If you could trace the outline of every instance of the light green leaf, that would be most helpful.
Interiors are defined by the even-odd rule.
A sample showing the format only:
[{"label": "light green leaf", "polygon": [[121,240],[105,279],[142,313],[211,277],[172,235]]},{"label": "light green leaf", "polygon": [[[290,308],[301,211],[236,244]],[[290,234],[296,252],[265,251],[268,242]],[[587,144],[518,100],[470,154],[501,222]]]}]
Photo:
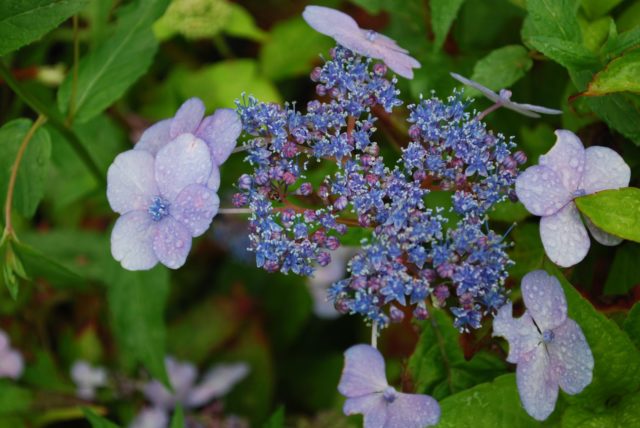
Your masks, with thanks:
[{"label": "light green leaf", "polygon": [[466,360],[459,344],[459,332],[454,328],[452,320],[442,311],[433,309],[429,320],[422,323],[422,332],[417,346],[408,363],[408,367],[415,385],[416,391],[434,396],[438,400],[469,388],[480,383],[488,381],[507,370],[505,363],[498,357],[486,352],[479,352],[470,361]]},{"label": "light green leaf", "polygon": [[[509,87],[523,77],[533,64],[533,60],[529,57],[526,49],[519,45],[510,45],[499,48],[493,51],[476,63],[471,79],[493,90],[498,90]],[[474,96],[481,93],[473,88],[466,89],[466,94],[470,96]]]},{"label": "light green leaf", "polygon": [[580,29],[577,18],[577,11],[578,3],[574,0],[527,0],[527,9],[529,13],[528,20],[528,32],[530,37],[548,37],[557,38],[569,42],[580,43],[582,39]]},{"label": "light green leaf", "polygon": [[606,281],[603,290],[605,295],[616,295],[627,294],[631,288],[640,284],[640,265],[638,262],[640,259],[640,245],[631,242],[627,242],[618,247]]},{"label": "light green leaf", "polygon": [[[20,164],[13,196],[13,208],[26,217],[32,217],[44,195],[45,185],[51,153],[51,143],[49,135],[45,129],[38,128],[28,144]],[[4,125],[0,130],[0,201],[4,207],[12,166],[15,160],[22,142],[32,125],[31,121],[27,119],[16,119]]]},{"label": "light green leaf", "polygon": [[640,242],[640,189],[631,187],[617,190],[606,190],[578,198],[575,201],[580,211],[585,215],[597,226],[601,229],[609,233],[619,237],[637,242]]},{"label": "light green leaf", "polygon": [[263,428],[285,428],[284,422],[285,414],[284,406],[280,406],[270,417],[268,421],[263,425]]},{"label": "light green leaf", "polygon": [[573,396],[566,396],[566,400],[571,403],[576,403],[587,407],[591,406],[596,407],[601,406],[609,400],[638,390],[640,386],[640,353],[626,334],[620,329],[616,323],[595,309],[565,278],[555,265],[547,260],[544,264],[544,269],[559,279],[566,295],[569,317],[577,322],[583,331],[594,357],[595,363],[592,382],[580,394]]},{"label": "light green leaf", "polygon": [[1,56],[39,39],[67,19],[78,12],[87,2],[87,0],[5,0],[0,3],[0,56]]},{"label": "light green leaf", "polygon": [[0,421],[6,416],[27,413],[32,405],[33,397],[31,391],[25,388],[18,386],[10,380],[4,379],[0,379]]},{"label": "light green leaf", "polygon": [[536,49],[544,54],[544,55],[567,68],[578,67],[586,67],[598,64],[598,58],[590,51],[581,44],[552,37],[533,36],[529,39],[529,43]]},{"label": "light green leaf", "polygon": [[84,408],[83,411],[86,417],[90,423],[92,428],[119,428],[117,425],[103,417],[98,415],[88,408]]},{"label": "light green leaf", "polygon": [[167,269],[159,266],[149,271],[139,271],[133,272],[122,269],[113,270],[113,276],[107,279],[107,292],[114,333],[120,348],[120,353],[128,366],[132,366],[136,363],[142,363],[154,378],[169,384],[164,362],[165,354],[165,343],[166,337],[164,319],[164,311],[169,288],[169,275]]},{"label": "light green leaf", "polygon": [[[629,312],[624,322],[623,326],[624,330],[637,347],[640,348],[640,303],[636,303]],[[637,264],[637,258],[636,261]]]},{"label": "light green leaf", "polygon": [[615,92],[622,92],[626,91],[631,92],[640,93],[640,49],[635,49],[613,60],[601,71],[597,73],[589,84],[587,92],[583,95],[592,96],[600,96]]},{"label": "light green leaf", "polygon": [[272,29],[268,41],[264,44],[260,53],[260,60],[261,68],[265,76],[276,81],[281,79],[308,74],[314,64],[320,61],[319,55],[326,52],[334,45],[332,39],[314,30],[301,18],[297,17],[277,24]]},{"label": "light green leaf", "polygon": [[579,22],[584,40],[584,46],[592,52],[598,52],[601,47],[609,37],[612,28],[615,28],[615,24],[612,18],[607,16],[594,21],[588,21],[583,18],[579,18]]},{"label": "light green leaf", "polygon": [[431,19],[432,29],[435,35],[434,44],[434,48],[439,49],[444,42],[451,26],[457,15],[460,8],[464,2],[464,0],[432,0],[429,2],[431,10]]},{"label": "light green leaf", "polygon": [[230,36],[249,39],[261,42],[265,40],[268,34],[265,32],[256,25],[253,17],[240,5],[236,3],[230,3],[231,12],[223,29],[224,32]]},{"label": "light green leaf", "polygon": [[592,20],[596,18],[600,17],[606,14],[612,9],[624,0],[581,0],[581,5],[587,16],[589,18]]},{"label": "light green leaf", "polygon": [[630,49],[632,49],[640,45],[640,25],[633,28],[618,35],[614,34],[610,41],[608,40],[605,46],[608,53],[613,56],[617,56],[621,54]]},{"label": "light green leaf", "polygon": [[508,199],[493,206],[492,210],[489,214],[491,220],[509,223],[519,222],[522,221],[531,215],[521,202],[513,202]]},{"label": "light green leaf", "polygon": [[437,428],[456,428],[463,427],[486,428],[507,427],[530,428],[545,426],[528,415],[522,407],[516,385],[515,374],[507,374],[497,377],[493,382],[481,384],[448,397],[440,401],[441,418]]},{"label": "light green leaf", "polygon": [[184,412],[182,406],[179,404],[177,404],[174,410],[171,422],[170,428],[185,428],[185,423]]},{"label": "light green leaf", "polygon": [[620,401],[612,405],[606,406],[604,409],[589,407],[570,406],[565,412],[562,417],[562,428],[618,428],[635,427],[640,426],[640,392],[635,394],[618,397]]},{"label": "light green leaf", "polygon": [[223,0],[201,0],[197,1],[187,0],[173,0],[162,17],[156,21],[153,27],[154,32],[160,41],[168,39],[176,34],[180,34],[189,39],[202,39],[211,38],[217,35],[225,26],[231,14],[231,4]]},{"label": "light green leaf", "polygon": [[[81,60],[79,66],[74,110],[76,122],[85,122],[96,116],[120,98],[133,83],[146,72],[152,62],[159,44],[151,31],[151,24],[162,14],[169,0],[139,0],[123,9],[113,34]],[[64,114],[68,112],[72,88],[73,74],[70,72],[58,91],[58,107]]]}]

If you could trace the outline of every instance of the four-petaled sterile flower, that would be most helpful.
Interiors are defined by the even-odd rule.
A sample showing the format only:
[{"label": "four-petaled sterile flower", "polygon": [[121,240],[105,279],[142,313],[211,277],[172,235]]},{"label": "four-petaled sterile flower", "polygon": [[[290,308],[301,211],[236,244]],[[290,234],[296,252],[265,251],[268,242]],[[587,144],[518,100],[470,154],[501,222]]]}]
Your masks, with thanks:
[{"label": "four-petaled sterile flower", "polygon": [[[614,189],[628,186],[630,178],[630,168],[616,152],[606,147],[592,146],[585,150],[579,138],[573,133],[567,130],[556,130],[557,142],[547,154],[540,156],[539,164],[528,168],[516,180],[516,192],[519,199],[532,214],[543,217],[540,221],[540,234],[546,253],[553,262],[564,267],[569,267],[581,261],[586,255],[590,246],[590,241],[575,204],[573,200],[577,197],[608,189]],[[622,240],[601,230],[586,219],[587,226],[595,239],[603,245],[618,245]]]},{"label": "four-petaled sterile flower", "polygon": [[361,344],[350,347],[345,353],[345,364],[338,388],[339,392],[347,398],[343,409],[345,414],[364,414],[364,428],[422,428],[436,424],[440,416],[440,408],[436,400],[427,395],[399,393],[387,383],[385,372],[385,363],[380,351],[368,345]]},{"label": "four-petaled sterile flower", "polygon": [[10,345],[10,342],[8,337],[4,331],[0,330],[0,378],[18,379],[22,375],[24,368],[24,361],[22,355],[18,351],[13,349]]},{"label": "four-petaled sterile flower", "polygon": [[76,395],[80,398],[87,400],[93,400],[95,397],[95,391],[97,388],[105,386],[107,382],[107,371],[102,367],[94,367],[88,362],[83,360],[79,360],[74,362],[71,368],[71,378],[77,387],[76,391]]},{"label": "four-petaled sterile flower", "polygon": [[203,234],[208,228],[219,207],[219,199],[216,192],[207,187],[213,167],[208,147],[203,141],[191,134],[181,134],[178,138],[164,145],[157,153],[156,157],[144,150],[130,150],[117,156],[108,171],[107,196],[112,209],[121,215],[113,229],[111,239],[112,256],[128,270],[141,270],[150,269],[159,262],[175,270],[183,265],[191,247],[192,238]]},{"label": "four-petaled sterile flower", "polygon": [[576,322],[567,317],[567,305],[564,293],[558,279],[541,270],[528,273],[523,279],[521,288],[526,311],[520,318],[513,318],[511,301],[504,305],[498,312],[493,323],[493,335],[505,337],[509,343],[508,361],[517,364],[516,379],[522,403],[526,411],[537,420],[544,420],[551,414],[555,406],[559,388],[571,395],[578,394],[591,383],[594,360],[589,346],[581,329]]},{"label": "four-petaled sterile flower", "polygon": [[553,114],[562,114],[562,110],[551,109],[545,107],[511,101],[512,92],[506,89],[502,89],[497,93],[486,87],[472,80],[466,78],[456,73],[449,73],[453,78],[468,86],[475,88],[497,105],[514,111],[526,116],[536,118],[540,118],[540,115],[536,113]]},{"label": "four-petaled sterile flower", "polygon": [[358,54],[381,60],[392,70],[401,76],[409,79],[413,78],[413,68],[420,68],[420,62],[408,55],[408,51],[397,45],[395,41],[372,30],[361,29],[353,18],[346,14],[337,10],[320,6],[307,6],[303,12],[303,16],[307,23],[317,31],[333,38],[341,45]]}]

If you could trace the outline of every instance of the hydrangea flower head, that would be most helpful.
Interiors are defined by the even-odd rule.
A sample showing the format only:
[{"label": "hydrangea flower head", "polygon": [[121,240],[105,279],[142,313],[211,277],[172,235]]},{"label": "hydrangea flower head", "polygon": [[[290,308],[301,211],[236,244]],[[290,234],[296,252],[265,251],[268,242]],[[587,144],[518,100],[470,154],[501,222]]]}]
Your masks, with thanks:
[{"label": "hydrangea flower head", "polygon": [[[557,141],[550,151],[540,157],[539,164],[526,169],[516,180],[516,192],[519,199],[532,214],[542,217],[540,224],[540,234],[546,253],[553,262],[564,267],[569,267],[581,261],[586,255],[590,246],[589,238],[577,208],[573,200],[577,197],[608,189],[615,189],[628,186],[630,179],[630,169],[621,156],[609,148],[594,145],[585,150],[579,138],[569,130],[556,130]],[[602,244],[611,246],[619,244],[622,240],[599,229],[587,219],[587,226],[594,238]]]},{"label": "hydrangea flower head", "polygon": [[511,101],[512,92],[506,89],[502,89],[497,93],[486,87],[476,82],[466,78],[456,73],[449,73],[453,78],[468,86],[475,88],[492,101],[499,104],[503,107],[517,112],[525,116],[536,118],[540,118],[540,115],[536,113],[553,114],[562,114],[561,110],[552,109],[540,106],[530,104],[518,103]]},{"label": "hydrangea flower head", "polygon": [[107,382],[107,375],[106,370],[102,367],[94,367],[86,361],[80,360],[73,363],[71,370],[71,377],[77,388],[76,392],[78,397],[87,400],[91,400],[95,398],[95,392],[96,388],[105,386]]},{"label": "hydrangea flower head", "polygon": [[545,420],[554,410],[559,388],[571,395],[578,394],[591,383],[594,360],[589,346],[579,325],[567,316],[567,301],[558,279],[541,270],[528,273],[523,279],[521,288],[526,311],[520,318],[513,318],[511,302],[507,303],[498,311],[493,324],[493,336],[503,336],[509,343],[509,353],[506,361],[517,364],[516,378],[521,401],[528,414],[538,420]]},{"label": "hydrangea flower head", "polygon": [[0,329],[0,378],[8,378],[16,380],[22,375],[24,368],[24,361],[22,355],[11,347],[9,339],[5,332]]},{"label": "hydrangea flower head", "polygon": [[199,236],[207,230],[219,207],[219,199],[215,191],[208,187],[214,166],[207,145],[193,134],[183,133],[159,149],[155,157],[150,152],[143,150],[130,150],[118,155],[108,170],[107,183],[107,196],[112,209],[121,215],[113,229],[111,239],[112,256],[128,270],[140,270],[151,269],[158,261],[174,270],[183,265],[191,247],[191,238]]},{"label": "hydrangea flower head", "polygon": [[409,79],[413,78],[413,68],[420,68],[419,61],[408,55],[408,51],[397,45],[395,41],[372,30],[361,29],[353,18],[346,14],[335,9],[319,6],[307,6],[303,13],[303,17],[309,25],[317,31],[333,38],[341,45],[356,53],[369,57],[382,60],[388,67],[399,75]]},{"label": "hydrangea flower head", "polygon": [[345,414],[364,414],[364,428],[422,428],[436,424],[440,417],[440,408],[436,400],[427,395],[399,393],[387,383],[385,372],[385,363],[380,351],[368,345],[361,344],[350,347],[345,353],[345,364],[338,387],[339,392],[347,398],[343,409]]}]

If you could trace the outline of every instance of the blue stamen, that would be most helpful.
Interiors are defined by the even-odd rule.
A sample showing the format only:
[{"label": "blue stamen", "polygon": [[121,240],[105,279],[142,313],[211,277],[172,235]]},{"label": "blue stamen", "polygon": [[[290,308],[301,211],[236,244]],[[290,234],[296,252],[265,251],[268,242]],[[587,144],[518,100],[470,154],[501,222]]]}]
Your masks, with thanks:
[{"label": "blue stamen", "polygon": [[390,403],[394,402],[397,397],[397,393],[395,389],[393,387],[389,386],[384,390],[383,395],[384,400],[388,403]]},{"label": "blue stamen", "polygon": [[542,335],[543,341],[546,344],[548,344],[553,341],[555,335],[554,335],[553,331],[549,330],[545,330]]},{"label": "blue stamen", "polygon": [[151,217],[155,221],[159,221],[169,215],[169,209],[170,205],[169,202],[160,196],[156,196],[147,210]]}]

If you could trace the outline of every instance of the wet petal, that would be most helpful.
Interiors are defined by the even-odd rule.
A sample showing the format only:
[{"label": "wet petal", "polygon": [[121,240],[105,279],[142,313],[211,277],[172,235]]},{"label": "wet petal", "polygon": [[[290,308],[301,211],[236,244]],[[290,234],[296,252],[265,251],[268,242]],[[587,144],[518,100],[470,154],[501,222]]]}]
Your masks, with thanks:
[{"label": "wet petal", "polygon": [[124,268],[130,270],[146,270],[150,269],[156,265],[158,260],[153,250],[153,238],[156,225],[146,211],[132,211],[120,217],[116,222],[113,229],[111,237],[111,251],[114,258],[121,263]]},{"label": "wet petal", "polygon": [[571,395],[580,393],[585,387],[591,383],[594,365],[594,359],[591,350],[581,329],[577,323],[571,319],[567,319],[565,323],[553,330],[554,336],[553,341],[546,346],[549,352],[552,369],[556,371],[559,381],[560,387],[567,393]]},{"label": "wet petal", "polygon": [[569,202],[572,200],[572,196],[565,188],[562,183],[560,176],[548,167],[536,165],[528,168],[518,176],[515,187],[518,198],[532,214],[540,216],[548,216],[557,212]]},{"label": "wet petal", "polygon": [[629,186],[630,177],[630,169],[623,159],[618,153],[611,149],[599,146],[593,146],[586,149],[586,159],[584,176],[580,187],[588,194],[609,189],[616,189]]},{"label": "wet petal", "polygon": [[353,398],[348,398],[345,402],[343,408],[345,415],[362,414],[364,415],[364,428],[384,428],[387,418],[387,404],[384,399],[382,393],[373,393]]},{"label": "wet petal", "polygon": [[539,344],[541,337],[532,320],[528,312],[526,312],[519,318],[513,318],[512,313],[512,302],[509,301],[498,310],[493,322],[493,336],[500,336],[505,338],[509,344],[509,353],[506,361],[513,363],[517,363],[522,356],[532,350]]},{"label": "wet petal", "polygon": [[249,366],[244,363],[237,363],[235,364],[222,364],[217,366],[207,373],[201,383],[191,390],[186,398],[185,404],[191,407],[199,407],[215,399],[225,395],[239,382],[246,377],[249,372]]},{"label": "wet petal", "polygon": [[616,236],[608,233],[597,227],[593,223],[589,218],[585,216],[584,220],[589,231],[596,241],[603,245],[608,246],[615,246],[620,244],[624,240]]},{"label": "wet petal", "polygon": [[194,134],[203,118],[205,111],[205,107],[202,101],[198,98],[190,98],[181,105],[171,123],[170,128],[170,138],[172,139],[182,134],[187,133]]},{"label": "wet petal", "polygon": [[169,132],[172,120],[173,119],[165,119],[153,125],[144,131],[139,141],[135,144],[134,149],[137,150],[144,150],[149,152],[155,156],[160,149],[170,142],[171,138]]},{"label": "wet petal", "polygon": [[569,267],[574,265],[583,260],[588,252],[590,245],[589,237],[583,224],[578,211],[573,202],[568,204],[561,210],[552,216],[544,217],[540,220],[540,234],[545,251],[548,257],[556,264],[563,267]]},{"label": "wet petal", "polygon": [[540,156],[538,164],[549,167],[559,175],[566,190],[571,194],[579,188],[585,168],[585,151],[581,141],[573,132],[566,130],[556,130],[555,132],[557,139],[555,145],[544,155]]},{"label": "wet petal", "polygon": [[420,68],[420,63],[412,57],[406,54],[393,49],[386,48],[382,55],[384,63],[394,72],[399,75],[408,79],[413,79],[414,75],[412,68]]},{"label": "wet petal", "polygon": [[128,150],[118,155],[108,170],[107,177],[107,198],[113,210],[118,213],[123,214],[135,210],[146,210],[154,196],[158,194],[154,173],[154,159],[152,155],[145,151]]},{"label": "wet petal", "polygon": [[355,20],[350,16],[337,10],[331,8],[320,6],[307,6],[303,12],[303,18],[312,28],[321,33],[334,38],[338,36],[347,34],[358,35],[361,30]]},{"label": "wet petal", "polygon": [[208,180],[205,186],[216,193],[220,186],[220,173],[219,169],[216,165],[212,165],[211,173]]},{"label": "wet petal", "polygon": [[478,83],[459,74],[451,72],[450,74],[453,78],[466,85],[476,89],[480,92],[486,97],[493,102],[497,102],[502,100],[500,96],[495,92],[488,88]]},{"label": "wet petal", "polygon": [[529,415],[540,421],[545,420],[554,410],[558,394],[558,382],[552,370],[550,370],[548,357],[544,346],[540,345],[530,352],[524,355],[517,365],[516,376],[518,389],[522,404]]},{"label": "wet petal", "polygon": [[174,202],[171,207],[171,215],[188,229],[193,237],[201,236],[209,227],[214,216],[217,214],[220,202],[219,198],[215,192],[202,185],[190,185],[181,191]]},{"label": "wet petal", "polygon": [[522,294],[525,306],[541,332],[553,329],[564,323],[567,318],[567,304],[564,292],[558,279],[542,270],[537,270],[529,273],[524,276],[521,283]]},{"label": "wet petal", "polygon": [[411,394],[397,393],[396,399],[387,406],[387,421],[384,428],[421,428],[434,425],[438,423],[440,416],[440,407],[437,401],[430,396],[419,394]]},{"label": "wet petal", "polygon": [[338,387],[339,392],[346,397],[355,397],[382,391],[388,386],[386,379],[384,359],[378,350],[368,345],[361,344],[350,347],[345,353],[345,363],[341,378]]},{"label": "wet petal", "polygon": [[155,174],[157,183],[161,194],[172,203],[180,192],[190,184],[205,184],[209,180],[212,169],[211,159],[207,145],[201,140],[190,134],[183,134],[159,151],[156,157]]},{"label": "wet petal", "polygon": [[172,269],[176,269],[184,265],[188,254],[191,248],[192,237],[188,229],[172,217],[168,216],[158,223],[153,240],[153,250],[159,261],[166,266]]},{"label": "wet petal", "polygon": [[197,136],[205,141],[208,145],[215,164],[220,165],[227,160],[235,147],[242,130],[242,124],[239,116],[233,109],[218,109],[213,115],[206,118],[202,123],[196,133]]}]

